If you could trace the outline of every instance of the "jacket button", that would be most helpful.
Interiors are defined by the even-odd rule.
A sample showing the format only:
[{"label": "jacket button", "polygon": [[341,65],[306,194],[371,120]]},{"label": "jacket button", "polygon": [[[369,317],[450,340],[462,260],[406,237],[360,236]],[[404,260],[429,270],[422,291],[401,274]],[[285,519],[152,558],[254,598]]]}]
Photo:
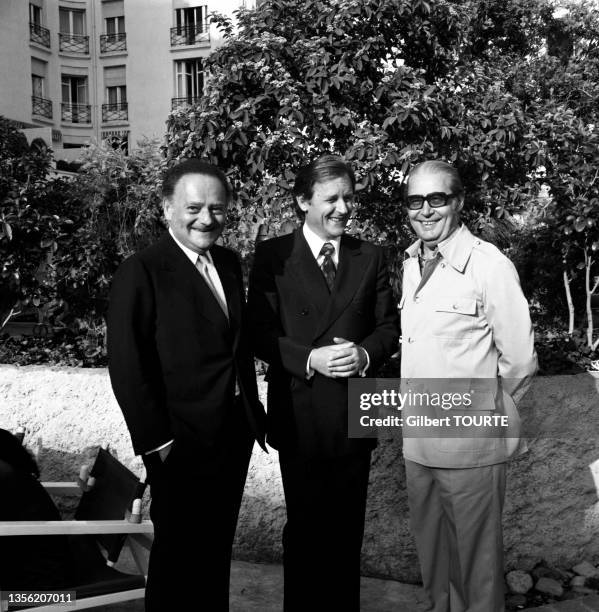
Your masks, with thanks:
[{"label": "jacket button", "polygon": [[458,309],[458,305],[454,304],[453,303],[452,307],[455,311],[456,310]]},{"label": "jacket button", "polygon": [[446,264],[445,263],[441,263],[440,266],[441,268],[445,268],[446,266]]},{"label": "jacket button", "polygon": [[300,313],[300,315],[304,316],[308,314],[308,309],[302,309]]},{"label": "jacket button", "polygon": [[408,343],[412,343],[414,342],[414,338],[410,337],[408,337]]},{"label": "jacket button", "polygon": [[476,240],[475,243],[475,245],[480,245],[481,243],[481,241],[480,240]]}]

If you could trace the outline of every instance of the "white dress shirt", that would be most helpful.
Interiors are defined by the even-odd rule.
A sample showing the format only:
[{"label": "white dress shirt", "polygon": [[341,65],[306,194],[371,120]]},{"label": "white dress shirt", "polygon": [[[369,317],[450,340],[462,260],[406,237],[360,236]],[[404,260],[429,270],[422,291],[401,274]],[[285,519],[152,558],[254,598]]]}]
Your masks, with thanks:
[{"label": "white dress shirt", "polygon": [[[302,231],[308,245],[319,267],[323,264],[324,257],[321,253],[322,248],[325,243],[330,243],[334,248],[334,252],[331,257],[337,269],[339,265],[339,257],[341,237],[330,238],[326,240],[318,236],[305,222],[302,227]],[[311,356],[313,351],[310,351],[306,365],[306,378],[311,378],[314,374],[314,370],[310,365]],[[360,347],[364,351],[366,358],[366,365],[359,373],[360,376],[364,377],[370,364],[369,356],[366,350]]]}]

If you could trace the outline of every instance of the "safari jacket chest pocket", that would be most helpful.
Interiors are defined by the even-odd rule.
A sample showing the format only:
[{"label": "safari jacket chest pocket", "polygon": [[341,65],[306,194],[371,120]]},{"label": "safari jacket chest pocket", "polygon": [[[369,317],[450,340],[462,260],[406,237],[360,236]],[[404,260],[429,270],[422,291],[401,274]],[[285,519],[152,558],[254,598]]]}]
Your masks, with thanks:
[{"label": "safari jacket chest pocket", "polygon": [[456,296],[444,296],[436,299],[433,305],[433,310],[431,324],[432,335],[439,338],[471,338],[477,314],[477,304],[476,299],[472,297]]}]

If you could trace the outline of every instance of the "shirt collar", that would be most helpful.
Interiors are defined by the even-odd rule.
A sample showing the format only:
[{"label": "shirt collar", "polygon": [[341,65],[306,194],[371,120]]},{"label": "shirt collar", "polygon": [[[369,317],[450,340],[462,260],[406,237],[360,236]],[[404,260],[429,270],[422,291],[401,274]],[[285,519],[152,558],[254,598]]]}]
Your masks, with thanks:
[{"label": "shirt collar", "polygon": [[[193,264],[195,266],[198,260],[199,254],[186,246],[179,241],[175,236],[171,228],[168,229],[169,233],[175,242]],[[209,264],[213,265],[212,257],[209,251],[205,251],[204,255],[205,255],[208,260]]]},{"label": "shirt collar", "polygon": [[[462,273],[468,261],[474,244],[475,238],[463,223],[453,234],[439,244],[437,248],[443,258],[450,263],[450,265]],[[417,257],[420,250],[422,241],[419,239],[411,245],[406,250],[407,257]]]},{"label": "shirt collar", "polygon": [[340,242],[341,238],[337,237],[325,240],[320,237],[304,223],[302,229],[304,237],[315,259],[318,259],[323,245],[327,242],[331,243],[335,249],[335,253],[331,256],[335,259],[339,256]]}]

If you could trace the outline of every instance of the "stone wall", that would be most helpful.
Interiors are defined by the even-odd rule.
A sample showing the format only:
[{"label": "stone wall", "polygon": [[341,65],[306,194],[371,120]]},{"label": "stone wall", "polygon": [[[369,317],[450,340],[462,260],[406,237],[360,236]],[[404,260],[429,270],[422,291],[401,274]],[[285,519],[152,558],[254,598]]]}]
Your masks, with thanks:
[{"label": "stone wall", "polygon": [[[589,464],[599,459],[599,379],[591,374],[538,378],[520,408],[531,434],[529,452],[511,463],[509,470],[508,492],[504,517],[507,568],[534,566],[541,558],[553,565],[569,567],[583,557],[599,561],[599,503]],[[133,456],[122,416],[112,394],[105,369],[0,366],[0,427],[13,431],[19,424],[27,428],[27,445],[37,454],[44,480],[73,480],[83,462],[92,462],[96,447],[106,442],[122,462],[138,472],[142,462]],[[407,582],[418,581],[418,564],[409,530],[404,473],[400,445],[397,441],[381,443],[373,458],[363,552],[363,572],[368,575],[392,578]],[[285,518],[285,508],[275,450],[267,454],[256,448],[252,458],[235,545],[235,555],[237,559],[270,562],[281,560],[280,537]],[[553,437],[537,434],[539,422],[553,431]]]}]

